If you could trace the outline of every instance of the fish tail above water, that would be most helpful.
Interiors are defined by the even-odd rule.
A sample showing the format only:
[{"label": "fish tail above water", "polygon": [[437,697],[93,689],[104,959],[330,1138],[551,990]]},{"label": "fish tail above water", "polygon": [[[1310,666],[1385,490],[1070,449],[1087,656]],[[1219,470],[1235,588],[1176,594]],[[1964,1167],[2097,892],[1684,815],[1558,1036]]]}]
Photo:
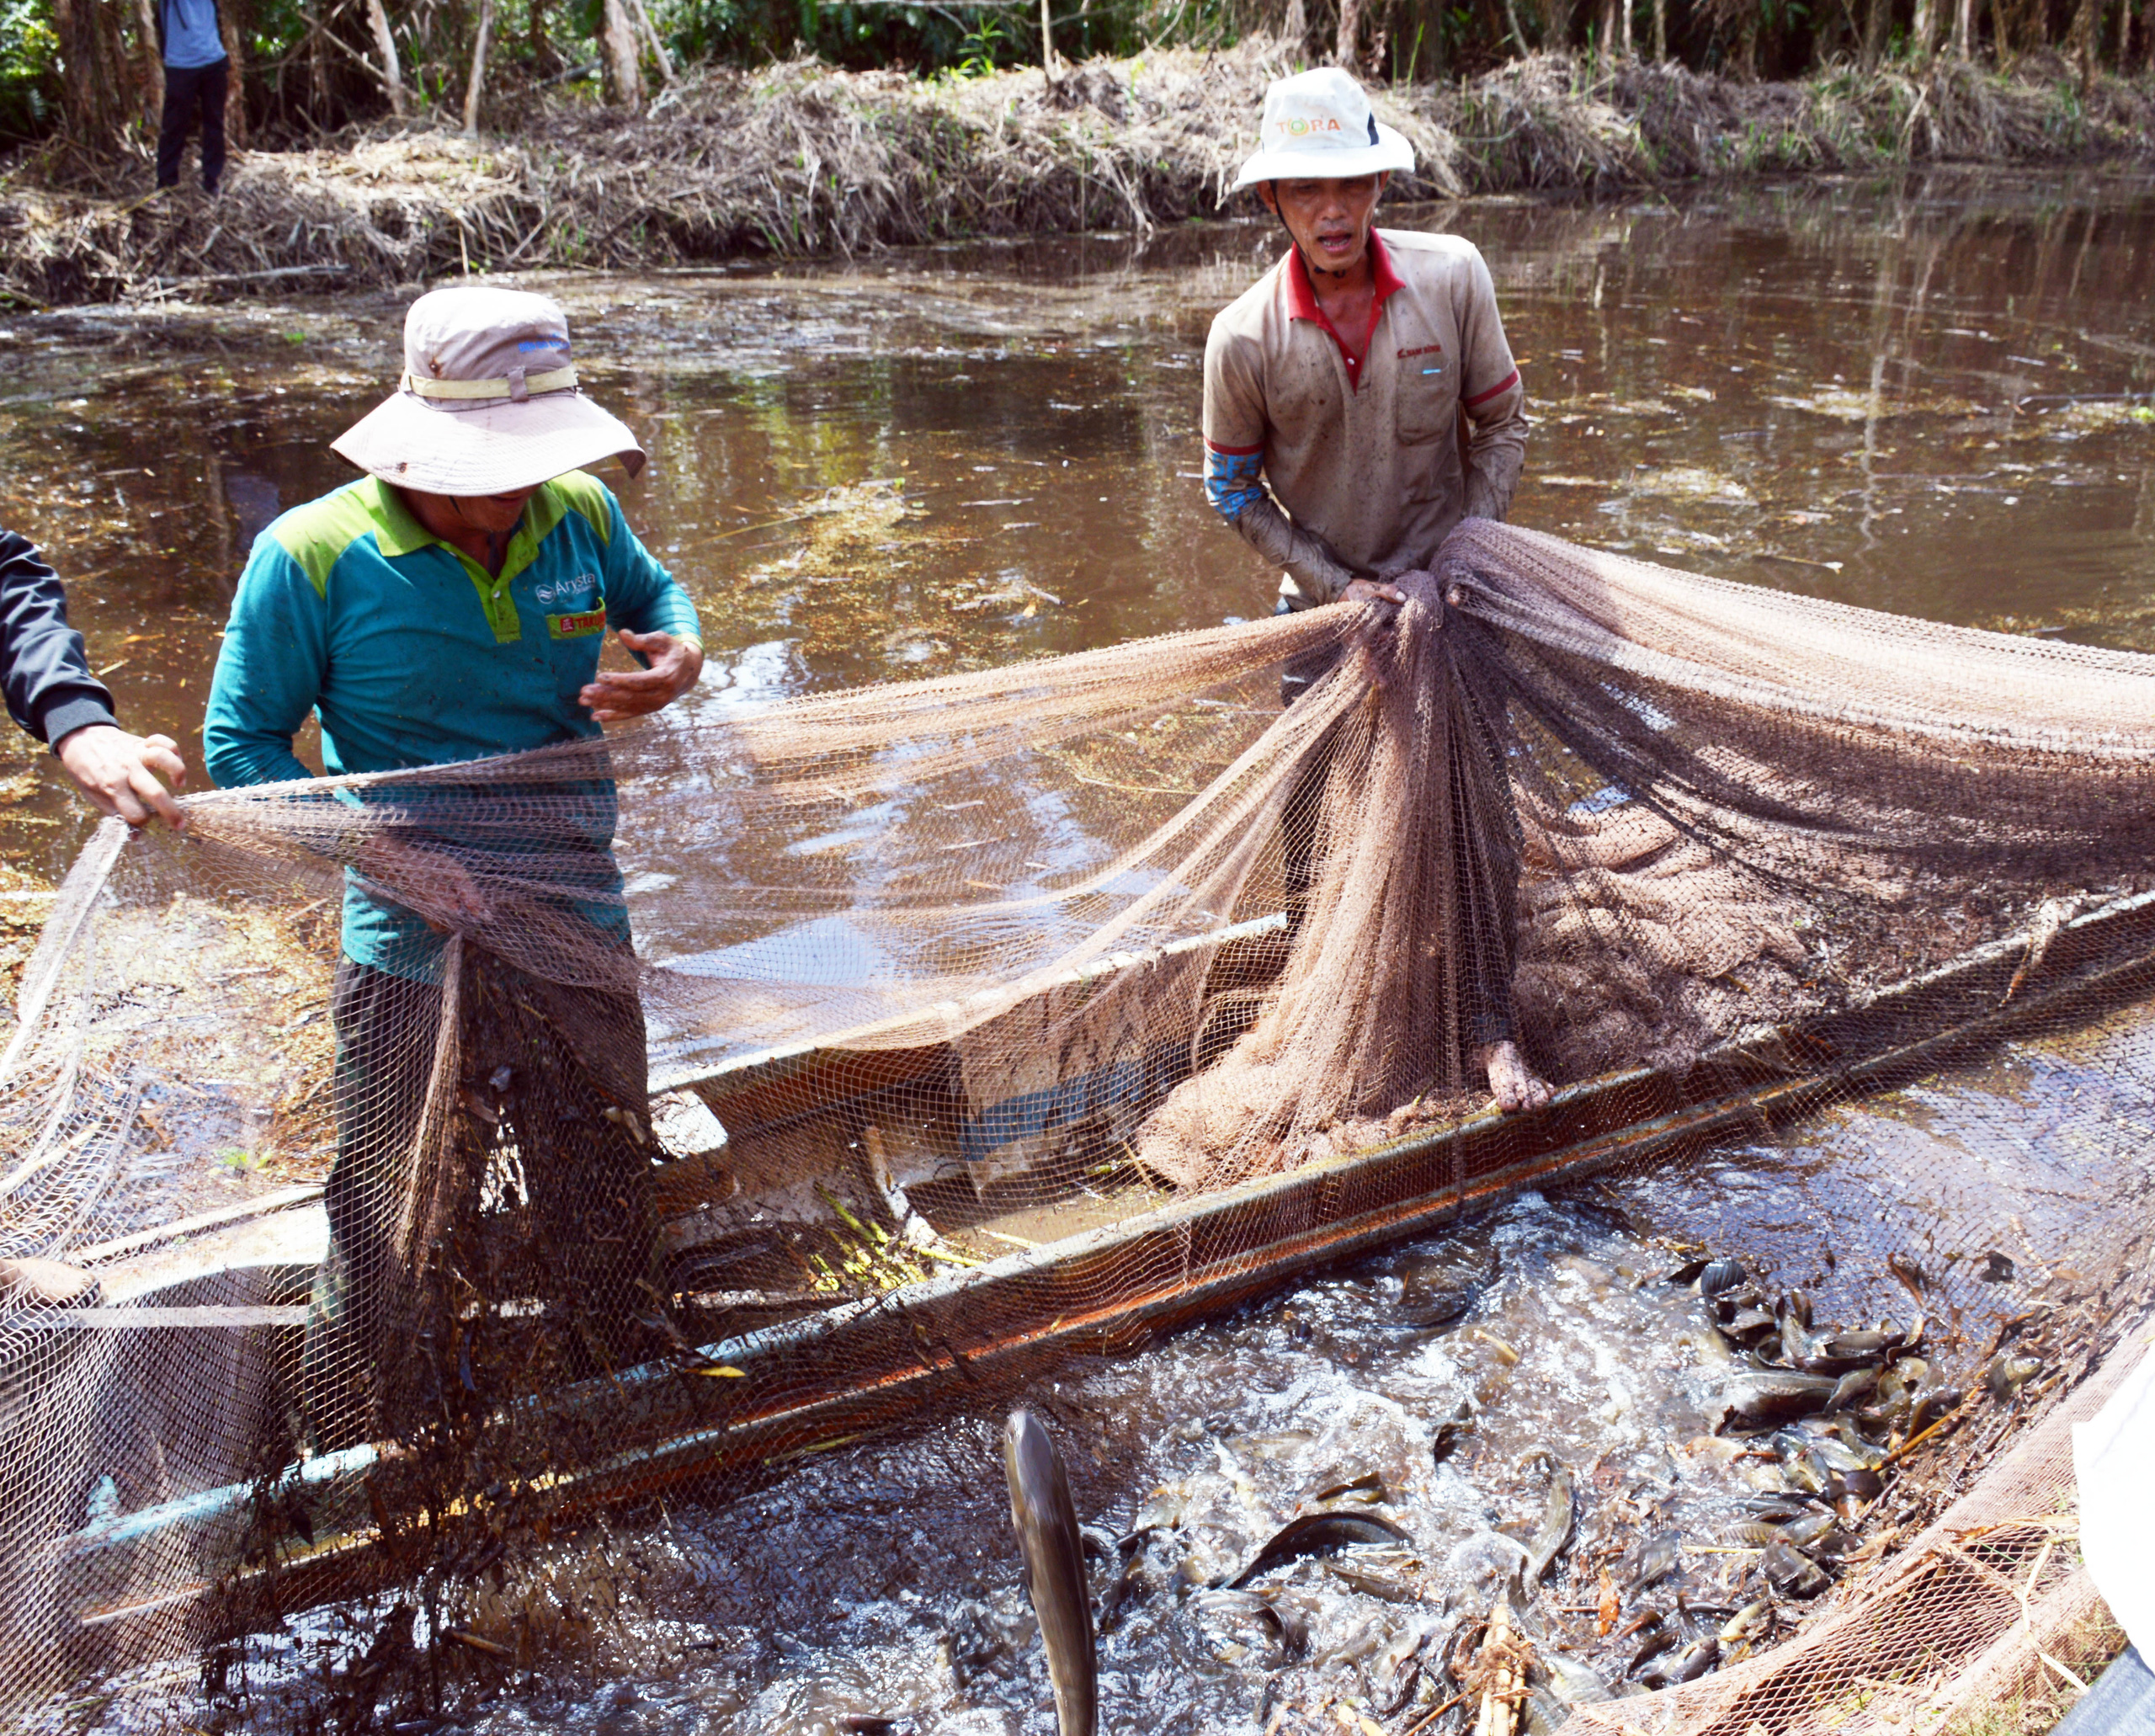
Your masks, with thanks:
[{"label": "fish tail above water", "polygon": [[1063,1465],[1044,1426],[1026,1411],[1013,1412],[1004,1431],[1003,1457],[1014,1520],[1027,1567],[1029,1592],[1046,1648],[1062,1736],[1093,1736],[1097,1728],[1096,1642],[1084,1565],[1083,1543]]}]

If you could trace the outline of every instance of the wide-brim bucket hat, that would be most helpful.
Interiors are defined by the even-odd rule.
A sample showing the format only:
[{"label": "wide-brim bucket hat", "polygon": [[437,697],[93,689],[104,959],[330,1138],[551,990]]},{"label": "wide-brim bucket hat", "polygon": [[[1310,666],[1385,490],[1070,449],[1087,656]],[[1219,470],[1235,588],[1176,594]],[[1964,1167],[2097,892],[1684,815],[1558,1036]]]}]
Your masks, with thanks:
[{"label": "wide-brim bucket hat", "polygon": [[332,444],[333,449],[355,466],[388,482],[431,493],[468,497],[513,493],[618,455],[633,478],[646,461],[642,447],[629,427],[579,392],[565,312],[552,299],[535,293],[486,286],[463,286],[430,291],[412,304],[406,320],[404,372],[398,390]]},{"label": "wide-brim bucket hat", "polygon": [[1349,178],[1387,171],[1411,172],[1416,161],[1413,146],[1402,133],[1377,121],[1365,92],[1349,75],[1338,67],[1322,67],[1274,81],[1266,91],[1258,152],[1242,166],[1234,189],[1269,181],[1312,178]]}]

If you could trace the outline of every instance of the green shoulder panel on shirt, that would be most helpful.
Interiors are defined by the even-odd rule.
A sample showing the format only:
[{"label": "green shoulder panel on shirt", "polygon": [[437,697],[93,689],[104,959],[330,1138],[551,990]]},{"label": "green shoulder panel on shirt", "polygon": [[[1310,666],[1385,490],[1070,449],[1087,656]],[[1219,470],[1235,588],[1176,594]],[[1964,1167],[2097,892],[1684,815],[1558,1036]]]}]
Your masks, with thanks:
[{"label": "green shoulder panel on shirt", "polygon": [[329,573],[349,545],[380,525],[378,484],[369,476],[285,514],[270,526],[269,534],[303,570],[319,595],[326,596]]},{"label": "green shoulder panel on shirt", "polygon": [[541,489],[541,498],[551,496],[558,503],[555,509],[556,522],[562,509],[576,510],[589,523],[603,546],[610,546],[613,512],[611,496],[604,484],[584,471],[571,471],[552,480]]}]

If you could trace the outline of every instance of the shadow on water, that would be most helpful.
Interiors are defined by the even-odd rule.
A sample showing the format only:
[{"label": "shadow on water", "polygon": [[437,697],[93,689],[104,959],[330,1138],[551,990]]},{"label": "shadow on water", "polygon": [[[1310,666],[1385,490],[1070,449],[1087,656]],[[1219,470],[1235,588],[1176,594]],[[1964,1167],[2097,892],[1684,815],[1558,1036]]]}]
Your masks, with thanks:
[{"label": "shadow on water", "polygon": [[[2013,1284],[1953,1287],[1933,1325],[1940,1361],[1966,1367],[2015,1298],[2115,1254],[2094,1238],[2059,1245],[2120,1174],[2143,1179],[2154,1051],[2131,1022],[1821,1118],[1787,1137],[1543,1199],[1305,1285],[1129,1359],[1072,1365],[1027,1398],[1062,1440],[1084,1520],[1136,1541],[1101,1563],[1103,1728],[1258,1732],[1280,1707],[1383,1714],[1449,1590],[1482,1597],[1537,1525],[1554,1457],[1578,1479],[1578,1531],[1543,1598],[1552,1645],[1620,1669],[1593,1610],[1652,1536],[1684,1540],[1672,1577],[1621,1590],[1625,1610],[1743,1600],[1743,1504],[1778,1473],[1711,1434],[1712,1367],[1695,1296],[1662,1279],[1700,1244],[1810,1293],[1822,1320],[1905,1320],[1912,1305],[1883,1254],[1911,1247],[1944,1275],[2004,1252]],[[1659,560],[1932,618],[2155,648],[2155,417],[2127,395],[2155,391],[2155,188],[2142,178],[1931,175],[1882,183],[1816,182],[1599,206],[1508,202],[1394,213],[1396,222],[1457,228],[1488,254],[1537,418],[1519,521]],[[654,462],[624,504],[703,609],[713,665],[693,707],[1053,653],[1267,610],[1274,581],[1205,509],[1196,429],[1206,324],[1277,248],[1276,232],[1250,225],[924,252],[833,267],[562,280],[589,387],[639,429]],[[375,1728],[487,1732],[836,1731],[845,1714],[902,1716],[913,1730],[1046,1732],[1052,1718],[996,1464],[999,1411],[817,1458],[723,1510],[670,1503],[552,1545],[440,1615],[513,1650],[434,1647],[446,1711],[384,1704]],[[225,607],[248,542],[274,515],[345,478],[325,442],[371,402],[392,370],[401,303],[383,301],[20,319],[0,333],[0,518],[51,548],[128,722],[199,743],[200,709]],[[378,1630],[380,1608],[322,1611],[210,1662],[211,1702],[190,1664],[84,1691],[61,1718],[69,1729],[288,1728]],[[1297,1504],[1341,1488],[1408,1533],[1401,1551],[1297,1562],[1263,1576],[1264,1610],[1198,1589],[1235,1570]],[[14,863],[56,874],[83,832],[77,812],[19,743],[0,820]]]}]

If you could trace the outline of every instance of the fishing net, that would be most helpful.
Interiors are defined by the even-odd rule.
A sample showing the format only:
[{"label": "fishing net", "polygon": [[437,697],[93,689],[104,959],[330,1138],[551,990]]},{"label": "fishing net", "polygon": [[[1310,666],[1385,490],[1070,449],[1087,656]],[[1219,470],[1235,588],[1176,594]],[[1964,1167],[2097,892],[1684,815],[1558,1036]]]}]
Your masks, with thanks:
[{"label": "fishing net", "polygon": [[[684,1482],[723,1500],[825,1446],[997,1399],[1072,1353],[1102,1354],[1551,1180],[1663,1162],[2119,1014],[2155,985],[2155,660],[1926,624],[1676,572],[1470,521],[1397,606],[1337,607],[996,669],[672,716],[513,758],[193,797],[185,835],[100,831],[57,898],[4,1061],[0,1366],[0,1691],[29,1707],[98,1672],[265,1625],[311,1603],[428,1575],[468,1579],[576,1517]],[[1850,1526],[1907,1451],[1957,1437],[1972,1470],[2144,1301],[2149,1210],[2139,1088],[2117,1067],[2126,1110],[2069,1174],[1908,1174],[1908,1213],[1845,1225],[1843,1256],[1902,1271],[1927,1319],[1844,1342],[1725,1276],[1703,1298],[1741,1355],[1725,1424],[1738,1436],[1795,1422],[1843,1444],[1808,1474]],[[1792,1730],[1830,1694],[1759,1680],[1752,1698],[1623,1702],[1641,1728]],[[2005,1309],[1981,1254],[2039,1203],[2073,1270]],[[340,911],[396,904],[428,925],[390,969],[339,961]],[[1559,1089],[1546,1108],[1494,1113],[1482,1069],[1507,1041]],[[1996,1597],[1929,1632],[1933,1664],[1981,1653],[2018,1610]]]}]

